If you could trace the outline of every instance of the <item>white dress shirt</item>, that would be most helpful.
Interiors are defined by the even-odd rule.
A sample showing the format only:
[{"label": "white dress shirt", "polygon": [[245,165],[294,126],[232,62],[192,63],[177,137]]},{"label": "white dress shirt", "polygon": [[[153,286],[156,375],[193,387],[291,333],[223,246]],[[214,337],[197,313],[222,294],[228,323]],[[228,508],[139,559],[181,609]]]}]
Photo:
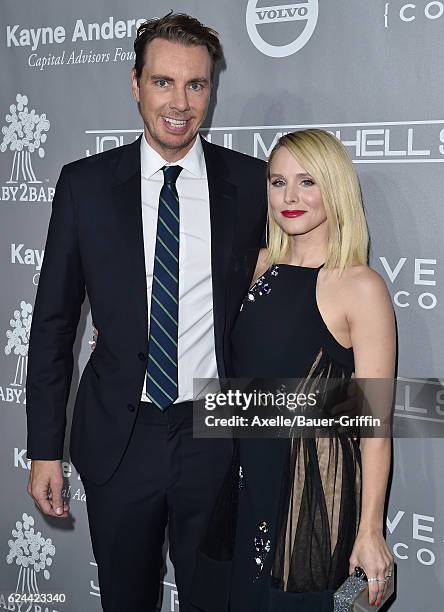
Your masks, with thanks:
[{"label": "white dress shirt", "polygon": [[[150,311],[159,197],[163,182],[163,174],[162,167],[166,165],[179,165],[183,168],[176,182],[180,208],[178,339],[178,397],[174,403],[193,399],[193,378],[217,378],[217,371],[214,336],[211,258],[211,242],[209,196],[204,153],[199,135],[188,153],[180,160],[171,164],[164,160],[149,144],[143,134],[141,141],[141,185],[143,229],[148,305],[148,325]],[[141,401],[150,401],[145,392],[146,376]]]}]

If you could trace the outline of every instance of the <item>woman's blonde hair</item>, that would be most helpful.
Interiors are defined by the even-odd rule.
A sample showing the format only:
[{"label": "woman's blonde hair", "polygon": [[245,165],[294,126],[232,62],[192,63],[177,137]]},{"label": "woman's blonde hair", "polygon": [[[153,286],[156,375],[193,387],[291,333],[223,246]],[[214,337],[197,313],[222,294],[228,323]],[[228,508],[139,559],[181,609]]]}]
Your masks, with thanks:
[{"label": "woman's blonde hair", "polygon": [[[276,153],[281,147],[285,147],[298,161],[307,173],[311,175],[320,189],[326,213],[328,233],[327,255],[324,267],[328,269],[337,268],[340,273],[346,268],[355,264],[367,265],[369,239],[358,178],[351,160],[341,141],[325,130],[317,129],[307,129],[286,134],[280,138],[271,153],[268,161],[267,176],[269,181],[271,164]],[[289,236],[280,227],[275,220],[269,204],[268,209],[267,236],[268,258],[270,263],[276,263],[286,255],[290,244]]]}]

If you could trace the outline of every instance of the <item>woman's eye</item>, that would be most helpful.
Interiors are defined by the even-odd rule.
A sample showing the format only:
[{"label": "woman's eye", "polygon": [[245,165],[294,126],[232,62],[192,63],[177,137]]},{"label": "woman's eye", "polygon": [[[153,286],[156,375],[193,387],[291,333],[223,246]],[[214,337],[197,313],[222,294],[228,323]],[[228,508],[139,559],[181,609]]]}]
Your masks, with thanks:
[{"label": "woman's eye", "polygon": [[311,179],[304,179],[302,182],[302,184],[306,187],[313,186],[315,184],[313,180]]},{"label": "woman's eye", "polygon": [[277,179],[273,181],[272,180],[272,185],[278,187],[280,187],[284,185],[285,184],[284,181],[280,180],[281,179]]}]

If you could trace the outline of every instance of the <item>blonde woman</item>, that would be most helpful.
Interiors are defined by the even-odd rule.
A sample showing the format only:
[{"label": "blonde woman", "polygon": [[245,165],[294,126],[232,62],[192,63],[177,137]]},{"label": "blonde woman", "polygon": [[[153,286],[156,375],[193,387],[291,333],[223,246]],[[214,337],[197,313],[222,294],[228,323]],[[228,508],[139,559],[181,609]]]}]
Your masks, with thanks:
[{"label": "blonde woman", "polygon": [[[333,593],[357,566],[363,567],[369,580],[369,602],[377,607],[384,603],[386,588],[393,570],[393,560],[383,536],[384,505],[391,459],[391,442],[388,437],[362,438],[332,431],[330,437],[286,440],[272,439],[242,439],[201,549],[195,580],[195,604],[203,610],[239,612],[324,612],[333,610]],[[253,281],[236,320],[231,335],[235,376],[242,377],[276,378],[353,377],[369,379],[393,379],[395,366],[395,321],[389,294],[382,278],[368,266],[368,236],[358,180],[352,162],[340,141],[323,130],[311,129],[283,135],[273,150],[268,163],[268,247],[260,252]]]}]

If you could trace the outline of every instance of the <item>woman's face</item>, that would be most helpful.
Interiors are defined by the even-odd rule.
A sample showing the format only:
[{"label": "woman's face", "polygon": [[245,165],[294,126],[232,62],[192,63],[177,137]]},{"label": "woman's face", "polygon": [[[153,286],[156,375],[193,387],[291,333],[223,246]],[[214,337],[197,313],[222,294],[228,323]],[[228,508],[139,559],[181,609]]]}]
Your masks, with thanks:
[{"label": "woman's face", "polygon": [[326,222],[326,214],[320,189],[313,179],[300,164],[297,159],[283,146],[276,151],[270,166],[270,177],[268,183],[269,203],[274,219],[284,232],[290,235],[306,234]]}]

